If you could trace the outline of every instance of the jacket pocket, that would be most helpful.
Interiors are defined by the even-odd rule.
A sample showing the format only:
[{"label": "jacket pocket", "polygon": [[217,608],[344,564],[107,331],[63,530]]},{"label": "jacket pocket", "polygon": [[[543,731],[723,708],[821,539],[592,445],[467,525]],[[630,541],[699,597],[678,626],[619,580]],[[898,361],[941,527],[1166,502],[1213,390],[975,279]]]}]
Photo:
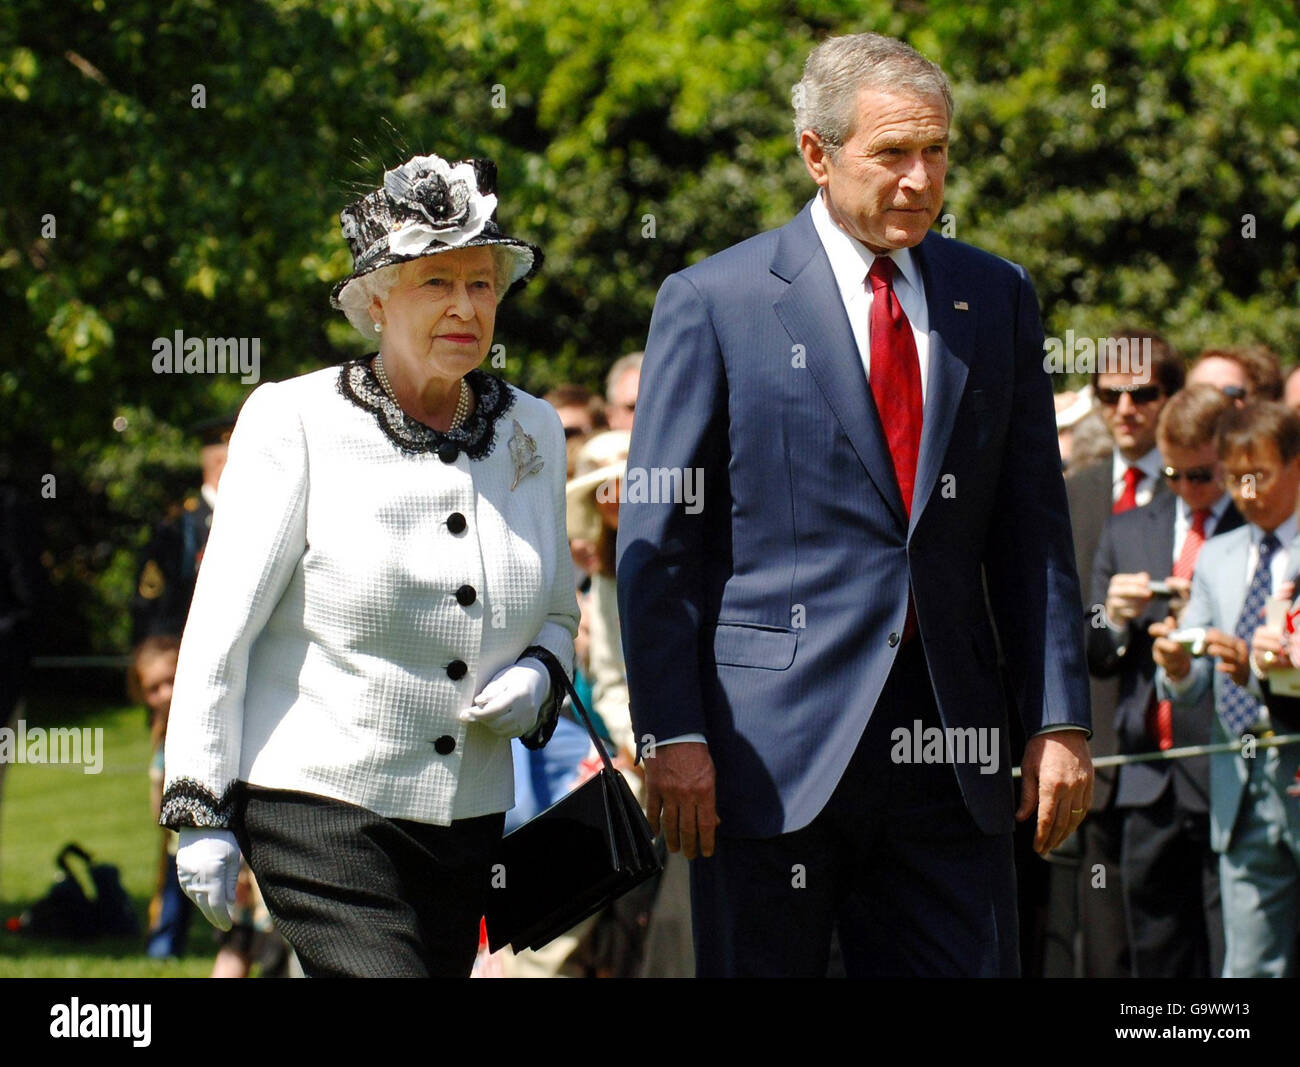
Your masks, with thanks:
[{"label": "jacket pocket", "polygon": [[793,662],[798,637],[794,631],[747,624],[719,623],[716,627],[713,642],[714,657],[716,664],[777,670],[787,669]]}]

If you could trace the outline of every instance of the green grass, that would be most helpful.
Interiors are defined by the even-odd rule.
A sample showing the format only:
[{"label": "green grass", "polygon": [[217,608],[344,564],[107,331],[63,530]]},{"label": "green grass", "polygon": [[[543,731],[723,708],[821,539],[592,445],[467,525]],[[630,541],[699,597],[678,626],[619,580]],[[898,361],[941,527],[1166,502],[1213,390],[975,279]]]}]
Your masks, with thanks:
[{"label": "green grass", "polygon": [[123,884],[135,904],[142,934],[137,938],[117,938],[87,943],[44,940],[0,931],[0,977],[199,977],[209,975],[216,950],[216,933],[198,914],[192,919],[188,951],[184,960],[154,961],[144,954],[144,933],[148,901],[153,892],[160,835],[149,810],[149,740],[142,709],[40,694],[29,700],[23,715],[29,727],[77,726],[103,729],[100,774],[86,774],[81,766],[9,764],[0,801],[0,919],[17,915],[45,894],[59,873],[54,857],[65,842],[76,841],[97,859],[118,866]]}]

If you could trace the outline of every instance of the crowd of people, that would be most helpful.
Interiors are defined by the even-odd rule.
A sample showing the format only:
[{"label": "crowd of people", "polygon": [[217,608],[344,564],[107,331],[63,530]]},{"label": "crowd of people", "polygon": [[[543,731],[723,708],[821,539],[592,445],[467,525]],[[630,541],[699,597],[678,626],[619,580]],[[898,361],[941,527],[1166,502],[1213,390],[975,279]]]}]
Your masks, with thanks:
[{"label": "crowd of people", "polygon": [[1300,566],[1296,521],[1300,466],[1300,367],[1284,374],[1276,355],[1262,346],[1207,349],[1188,362],[1157,332],[1123,328],[1109,337],[1109,352],[1150,353],[1150,359],[1099,366],[1081,393],[1058,395],[1058,425],[1085,616],[1083,622],[1091,679],[1093,756],[1141,756],[1097,771],[1092,804],[1073,848],[1055,856],[1043,905],[1037,964],[1046,973],[1109,977],[1281,976],[1293,967],[1300,900],[1300,802],[1292,796],[1300,746],[1269,744],[1298,727],[1294,690],[1273,681],[1290,678],[1294,581]]}]

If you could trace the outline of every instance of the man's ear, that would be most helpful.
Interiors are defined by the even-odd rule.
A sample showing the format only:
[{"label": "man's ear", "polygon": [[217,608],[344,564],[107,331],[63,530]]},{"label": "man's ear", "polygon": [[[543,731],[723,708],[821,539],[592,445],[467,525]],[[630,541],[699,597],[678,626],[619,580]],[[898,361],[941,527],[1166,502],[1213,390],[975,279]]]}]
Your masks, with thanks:
[{"label": "man's ear", "polygon": [[802,157],[809,174],[818,185],[824,187],[828,182],[827,163],[829,158],[829,154],[818,135],[810,130],[805,130],[800,133],[799,146]]}]

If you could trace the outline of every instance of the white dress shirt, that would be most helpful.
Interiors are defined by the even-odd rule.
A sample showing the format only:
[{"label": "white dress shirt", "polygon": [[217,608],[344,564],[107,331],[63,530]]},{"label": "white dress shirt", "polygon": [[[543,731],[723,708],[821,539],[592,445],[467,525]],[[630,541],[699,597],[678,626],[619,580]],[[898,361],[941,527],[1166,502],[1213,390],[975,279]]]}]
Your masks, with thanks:
[{"label": "white dress shirt", "polygon": [[[1172,563],[1176,563],[1179,558],[1187,536],[1192,526],[1192,511],[1181,497],[1176,497],[1174,536],[1171,570],[1172,575]],[[1207,540],[1212,537],[1230,503],[1230,495],[1226,492],[1209,508],[1210,512],[1206,519],[1203,536]]]},{"label": "white dress shirt", "polygon": [[[353,363],[258,387],[245,403],[232,437],[220,495],[180,650],[166,745],[164,825],[228,826],[230,788],[236,782],[332,797],[386,816],[437,824],[507,810],[514,802],[510,740],[457,718],[490,679],[532,646],[544,646],[571,672],[578,613],[565,522],[565,443],[559,418],[549,404],[492,378],[497,407],[481,401],[470,421],[497,409],[490,450],[479,433],[479,459],[462,450],[448,463],[427,446],[430,431],[409,420],[384,396],[372,374]],[[543,463],[515,481],[524,433]],[[396,442],[411,426],[427,436],[408,451]],[[346,382],[367,390],[348,397]]]},{"label": "white dress shirt", "polygon": [[[819,193],[811,205],[811,219],[828,257],[841,299],[847,313],[864,371],[870,381],[870,317],[874,296],[867,275],[877,255],[833,222],[824,203],[824,194]],[[895,294],[910,323],[915,341],[919,363],[922,405],[927,393],[929,359],[929,331],[928,306],[918,264],[908,248],[891,251],[888,257],[895,263],[894,286]]]},{"label": "white dress shirt", "polygon": [[1155,491],[1159,479],[1163,477],[1163,460],[1157,448],[1153,448],[1131,465],[1116,448],[1112,455],[1112,501],[1117,502],[1123,494],[1125,482],[1125,474],[1130,466],[1136,466],[1143,472],[1136,488],[1136,506],[1144,506],[1149,503]]},{"label": "white dress shirt", "polygon": [[[1290,547],[1297,534],[1297,530],[1300,525],[1294,513],[1272,532],[1281,545],[1274,552],[1270,560],[1271,584],[1270,594],[1275,594],[1283,582],[1291,575],[1290,564]],[[1248,562],[1244,577],[1244,586],[1248,588],[1259,560],[1259,547],[1265,533],[1261,528],[1254,524],[1250,524],[1250,549],[1248,555]]]}]

